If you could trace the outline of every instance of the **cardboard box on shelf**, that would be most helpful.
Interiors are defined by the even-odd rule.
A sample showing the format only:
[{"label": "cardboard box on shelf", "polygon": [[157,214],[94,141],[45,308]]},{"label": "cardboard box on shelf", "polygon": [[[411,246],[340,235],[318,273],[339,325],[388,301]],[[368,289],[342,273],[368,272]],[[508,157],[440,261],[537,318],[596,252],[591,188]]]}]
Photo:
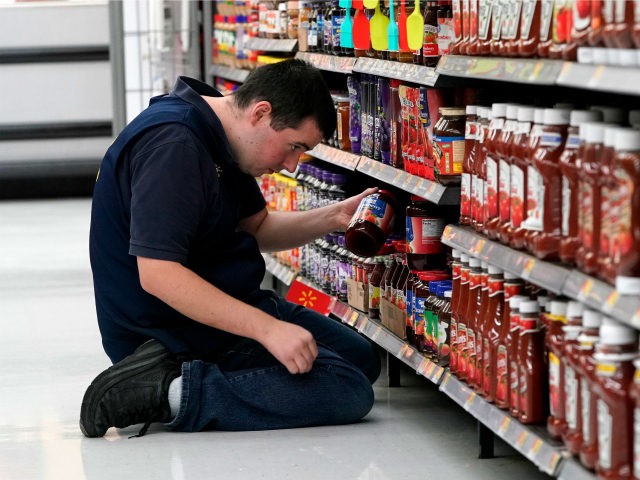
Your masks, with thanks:
[{"label": "cardboard box on shelf", "polygon": [[395,305],[382,297],[380,312],[382,324],[397,336],[402,339],[405,339],[406,335],[405,329],[406,321],[406,313]]},{"label": "cardboard box on shelf", "polygon": [[363,312],[368,312],[368,286],[361,282],[357,282],[352,279],[348,279],[347,286],[348,290],[347,292],[348,300],[348,304],[353,307]]}]

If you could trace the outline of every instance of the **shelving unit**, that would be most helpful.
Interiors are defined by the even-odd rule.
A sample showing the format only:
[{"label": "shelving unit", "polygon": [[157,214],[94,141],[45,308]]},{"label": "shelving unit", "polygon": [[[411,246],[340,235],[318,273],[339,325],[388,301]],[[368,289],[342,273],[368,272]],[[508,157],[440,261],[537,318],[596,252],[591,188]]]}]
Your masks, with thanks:
[{"label": "shelving unit", "polygon": [[255,37],[249,37],[246,42],[246,48],[250,50],[258,50],[266,52],[273,52],[290,53],[294,52],[297,47],[297,39],[271,39]]},{"label": "shelving unit", "polygon": [[215,65],[215,64],[210,67],[209,73],[211,77],[219,77],[236,82],[243,83],[246,79],[250,72],[250,70],[242,69],[231,67],[224,65]]}]

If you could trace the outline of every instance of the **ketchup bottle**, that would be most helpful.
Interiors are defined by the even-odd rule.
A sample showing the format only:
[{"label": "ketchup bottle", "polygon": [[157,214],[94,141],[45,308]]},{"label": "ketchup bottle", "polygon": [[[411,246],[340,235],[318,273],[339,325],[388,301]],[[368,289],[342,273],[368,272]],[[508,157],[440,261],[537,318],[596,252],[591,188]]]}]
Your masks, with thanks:
[{"label": "ketchup bottle", "polygon": [[498,386],[498,359],[501,358],[503,362],[500,366],[504,372],[502,377],[505,381],[502,385],[501,398],[506,399],[506,350],[499,354],[500,346],[505,350],[505,346],[502,341],[504,316],[505,282],[502,270],[491,265],[489,269],[488,296],[488,304],[486,318],[486,327],[483,334],[482,361],[483,372],[482,379],[482,393],[487,401],[492,402],[496,401]]},{"label": "ketchup bottle", "polygon": [[456,339],[455,344],[452,339],[452,348],[450,366],[450,371],[460,377],[460,371],[463,367],[462,360],[462,345],[466,345],[466,330],[463,318],[463,311],[466,306],[466,302],[469,290],[469,281],[470,273],[469,256],[465,253],[460,253],[460,292],[456,294],[457,298],[456,308],[452,312],[452,317],[456,324]]},{"label": "ketchup bottle", "polygon": [[518,55],[522,9],[523,1],[517,1],[515,2],[510,2],[510,9],[508,34],[508,38],[504,43],[504,48],[503,55],[510,57],[515,57]]},{"label": "ketchup bottle", "polygon": [[597,395],[598,441],[598,461],[596,465],[596,472],[599,478],[608,479],[630,478],[632,472],[633,450],[633,408],[630,389],[634,374],[633,360],[637,357],[638,341],[637,332],[633,329],[605,317],[600,328],[600,341],[594,355],[596,363],[595,369],[597,381],[594,387]]},{"label": "ketchup bottle", "polygon": [[552,301],[550,305],[550,314],[546,316],[549,320],[549,324],[546,335],[545,341],[548,354],[549,378],[549,406],[550,414],[547,420],[547,429],[553,438],[559,439],[566,430],[565,408],[564,397],[564,381],[565,379],[563,362],[565,342],[563,328],[567,323],[566,313],[567,311],[567,303],[562,301]]},{"label": "ketchup bottle", "polygon": [[590,13],[591,21],[591,28],[588,34],[588,42],[590,46],[599,47],[604,45],[604,37],[603,35],[606,24],[613,22],[613,0],[605,0],[601,1],[591,1],[591,9]]},{"label": "ketchup bottle", "polygon": [[637,295],[640,291],[640,136],[640,132],[626,129],[617,131],[616,138],[615,175],[620,187],[620,216],[617,229],[617,250],[615,254],[614,261],[617,266],[616,288],[622,295]]},{"label": "ketchup bottle", "polygon": [[450,322],[450,340],[449,344],[451,351],[449,357],[449,365],[450,371],[454,372],[457,367],[457,360],[453,353],[454,347],[457,340],[457,323],[456,314],[458,311],[460,302],[461,276],[461,270],[462,266],[461,257],[461,251],[454,249],[452,251],[452,264],[451,262],[452,278],[451,315]]},{"label": "ketchup bottle", "polygon": [[559,254],[561,260],[566,263],[573,264],[576,250],[580,245],[580,240],[578,235],[579,201],[580,197],[579,188],[579,179],[584,148],[579,148],[582,142],[586,137],[586,128],[579,128],[582,123],[600,120],[601,116],[598,111],[574,110],[571,113],[567,141],[564,150],[560,157],[560,169],[562,173],[562,237]]},{"label": "ketchup bottle", "polygon": [[520,402],[519,407],[519,419],[521,423],[526,424],[538,423],[544,421],[543,390],[542,386],[545,382],[544,362],[543,358],[544,346],[544,337],[540,327],[539,306],[536,301],[525,301],[520,303],[520,327],[518,351],[518,358],[520,374],[519,381]]},{"label": "ketchup bottle", "polygon": [[489,127],[491,120],[491,109],[486,108],[482,108],[477,110],[480,118],[480,126],[477,151],[474,162],[472,185],[472,191],[474,199],[474,205],[472,206],[473,218],[472,224],[476,231],[483,231],[484,227],[485,202],[486,200],[485,195],[486,189],[485,185],[486,179],[486,170],[484,142],[489,133]]},{"label": "ketchup bottle", "polygon": [[512,143],[518,126],[517,115],[519,106],[514,104],[507,104],[504,125],[497,140],[496,151],[496,155],[498,159],[498,169],[497,207],[498,213],[493,219],[488,220],[486,229],[489,237],[494,239],[499,237],[502,230],[510,222],[510,189],[511,157]]},{"label": "ketchup bottle", "polygon": [[532,163],[535,168],[528,171],[528,191],[527,198],[528,210],[526,223],[528,229],[536,232],[528,240],[528,247],[533,254],[542,259],[554,259],[558,257],[562,218],[561,211],[562,185],[558,160],[566,142],[567,130],[569,122],[570,111],[563,109],[545,109],[544,118],[544,125],[538,147],[533,154]]},{"label": "ketchup bottle", "polygon": [[470,364],[473,365],[473,380],[469,382],[477,392],[482,393],[483,387],[484,361],[483,350],[484,340],[487,328],[487,321],[489,298],[489,268],[494,268],[489,266],[486,262],[482,261],[481,266],[482,271],[481,290],[478,302],[476,308],[471,330],[468,328],[468,337],[473,336],[473,343],[475,347],[475,351]]},{"label": "ketchup bottle", "polygon": [[494,56],[499,56],[502,54],[503,46],[503,42],[502,38],[503,32],[503,18],[506,17],[507,10],[505,2],[493,2],[493,6],[491,12],[491,24],[489,52],[486,52]]},{"label": "ketchup bottle", "polygon": [[461,225],[470,225],[472,221],[471,210],[472,202],[471,193],[472,195],[471,183],[473,164],[475,158],[479,123],[477,113],[477,106],[473,105],[466,105],[465,139],[465,157],[463,163],[461,178],[460,218]]},{"label": "ketchup bottle", "polygon": [[472,321],[472,317],[475,313],[476,307],[481,291],[481,283],[482,275],[480,258],[471,257],[469,260],[469,278],[468,293],[466,297],[467,301],[460,319],[458,322],[458,337],[457,344],[459,349],[458,374],[459,378],[466,381],[474,373],[470,367],[470,352],[472,346],[475,355],[475,342],[470,346],[469,332]]},{"label": "ketchup bottle", "polygon": [[492,22],[493,16],[493,8],[494,3],[486,0],[479,0],[478,9],[478,39],[475,45],[471,44],[468,50],[468,54],[473,55],[490,55],[491,53],[492,34],[493,26]]},{"label": "ketchup bottle", "polygon": [[499,177],[499,151],[502,132],[505,126],[505,120],[507,104],[503,103],[494,103],[492,106],[492,118],[489,126],[488,135],[484,140],[486,179],[485,188],[484,211],[484,231],[490,238],[495,239],[497,236],[497,228],[499,221],[499,205],[498,201]]},{"label": "ketchup bottle", "polygon": [[571,7],[570,2],[563,0],[555,0],[554,5],[551,29],[551,37],[552,41],[549,46],[548,53],[548,58],[562,58],[565,54],[567,41],[570,34],[571,24],[570,26],[571,12]]},{"label": "ketchup bottle", "polygon": [[479,55],[479,39],[480,15],[487,12],[488,8],[488,2],[484,1],[480,2],[480,0],[469,0],[469,39],[464,50],[460,52],[460,54],[473,55]]},{"label": "ketchup bottle", "polygon": [[517,43],[517,50],[518,56],[525,57],[530,57],[536,55],[540,37],[540,31],[541,9],[543,3],[538,0],[523,0],[522,7],[522,11],[520,27],[520,37]]},{"label": "ketchup bottle", "polygon": [[625,49],[632,48],[634,45],[632,34],[632,30],[634,25],[634,8],[638,8],[633,1],[618,1],[615,5],[615,20],[613,28],[613,43],[615,47]]},{"label": "ketchup bottle", "polygon": [[585,142],[581,167],[579,175],[579,196],[580,200],[579,221],[579,235],[581,246],[576,253],[576,264],[587,273],[594,273],[597,269],[601,216],[601,189],[600,162],[603,148],[604,134],[604,124],[588,123],[584,125],[585,131]]},{"label": "ketchup bottle", "polygon": [[508,379],[508,406],[510,414],[515,418],[518,418],[520,406],[519,385],[519,378],[520,374],[518,354],[519,347],[520,319],[520,313],[519,308],[522,301],[528,300],[528,297],[524,295],[516,295],[510,299],[509,304],[510,308],[509,323],[509,332],[506,338],[508,367],[507,369]]},{"label": "ketchup bottle", "polygon": [[[515,210],[515,217],[512,209],[511,217],[513,231],[510,240],[510,245],[514,248],[523,250],[526,246],[526,238],[529,231],[526,227],[529,201],[528,200],[529,181],[528,174],[531,169],[535,169],[531,158],[539,141],[541,135],[544,118],[544,109],[536,108],[533,112],[533,119],[528,136],[526,140],[526,145],[513,157],[513,164],[517,168],[513,173],[516,177],[512,176],[511,182],[517,190],[511,192],[515,203],[511,208]],[[520,198],[519,191],[521,185],[523,188],[522,198]]]},{"label": "ketchup bottle", "polygon": [[576,366],[579,353],[579,349],[578,336],[582,329],[582,323],[583,307],[581,303],[573,301],[569,301],[567,308],[567,324],[563,328],[563,332],[565,340],[564,353],[562,360],[564,364],[564,407],[566,423],[566,429],[562,434],[562,441],[568,446],[569,437],[573,437],[581,431],[581,413],[580,378],[576,371]]},{"label": "ketchup bottle", "polygon": [[589,33],[591,29],[591,7],[590,3],[597,3],[595,2],[582,1],[584,2],[573,2],[572,10],[567,18],[571,20],[568,26],[570,29],[569,39],[563,53],[563,59],[571,61],[576,61],[577,57],[577,51],[579,47],[587,45]]},{"label": "ketchup bottle", "polygon": [[551,27],[554,14],[554,0],[540,0],[540,22],[539,39],[537,47],[537,55],[541,57],[547,57],[548,55],[549,49],[553,41],[551,33],[552,33]]},{"label": "ketchup bottle", "polygon": [[495,345],[493,375],[489,377],[493,383],[491,387],[493,391],[493,397],[495,405],[502,409],[509,409],[509,367],[510,355],[509,351],[512,343],[510,332],[511,328],[511,299],[522,294],[524,287],[524,281],[515,275],[505,272],[504,275],[504,291],[502,305],[502,316],[498,333],[497,343]]}]

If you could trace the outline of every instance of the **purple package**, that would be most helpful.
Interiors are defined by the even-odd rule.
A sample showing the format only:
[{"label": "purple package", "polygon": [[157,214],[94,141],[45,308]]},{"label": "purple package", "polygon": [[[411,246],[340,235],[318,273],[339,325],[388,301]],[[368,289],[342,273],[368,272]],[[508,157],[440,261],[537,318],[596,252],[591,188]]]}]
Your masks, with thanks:
[{"label": "purple package", "polygon": [[361,152],[361,136],[362,132],[361,125],[361,86],[359,80],[353,76],[347,76],[347,84],[349,96],[350,109],[349,130],[349,136],[351,144],[351,152],[358,154]]}]

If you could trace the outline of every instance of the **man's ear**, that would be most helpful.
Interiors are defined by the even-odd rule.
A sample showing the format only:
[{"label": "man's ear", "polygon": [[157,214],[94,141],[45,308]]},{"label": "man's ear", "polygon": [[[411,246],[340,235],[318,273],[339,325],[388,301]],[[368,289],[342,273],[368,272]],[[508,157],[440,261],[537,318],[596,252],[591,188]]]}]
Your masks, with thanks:
[{"label": "man's ear", "polygon": [[254,103],[250,110],[250,120],[252,125],[255,125],[261,121],[265,120],[265,119],[270,121],[271,112],[272,110],[270,102],[265,100]]}]

